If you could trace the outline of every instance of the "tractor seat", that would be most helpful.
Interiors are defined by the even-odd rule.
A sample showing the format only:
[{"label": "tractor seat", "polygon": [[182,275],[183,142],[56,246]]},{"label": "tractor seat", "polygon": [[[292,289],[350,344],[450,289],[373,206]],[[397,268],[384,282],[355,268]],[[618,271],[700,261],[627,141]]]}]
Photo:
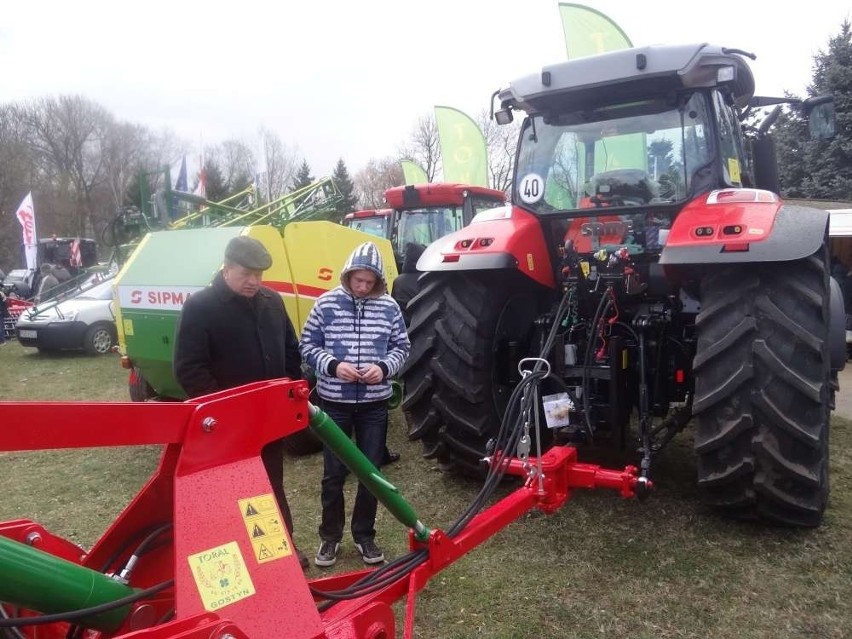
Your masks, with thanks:
[{"label": "tractor seat", "polygon": [[632,206],[646,204],[659,195],[659,185],[645,171],[638,169],[617,169],[594,174],[584,186],[588,206]]}]

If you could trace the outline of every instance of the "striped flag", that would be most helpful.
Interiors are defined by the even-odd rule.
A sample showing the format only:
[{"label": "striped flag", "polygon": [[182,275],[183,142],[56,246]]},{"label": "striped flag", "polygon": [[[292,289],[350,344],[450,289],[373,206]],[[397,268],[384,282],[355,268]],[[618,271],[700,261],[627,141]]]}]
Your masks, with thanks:
[{"label": "striped flag", "polygon": [[37,239],[34,208],[31,191],[21,203],[16,213],[16,216],[22,228],[22,236],[25,253],[26,265],[28,270],[35,270],[37,266]]},{"label": "striped flag", "polygon": [[202,166],[199,171],[198,176],[198,184],[195,190],[194,189],[194,194],[204,198],[206,198],[206,170],[202,164]]},{"label": "striped flag", "polygon": [[70,255],[69,262],[70,266],[75,267],[83,267],[80,247],[80,243],[79,239],[75,239],[72,243],[70,249]]}]

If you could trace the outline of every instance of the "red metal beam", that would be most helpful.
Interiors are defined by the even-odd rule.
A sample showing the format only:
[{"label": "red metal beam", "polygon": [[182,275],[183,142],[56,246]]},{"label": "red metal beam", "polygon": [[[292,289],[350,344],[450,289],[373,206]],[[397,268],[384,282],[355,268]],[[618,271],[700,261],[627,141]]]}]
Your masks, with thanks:
[{"label": "red metal beam", "polygon": [[[73,403],[0,403],[0,420],[28,425],[9,433],[0,444],[2,450],[168,443],[157,471],[88,555],[77,557],[77,548],[29,522],[19,520],[0,525],[0,534],[23,540],[30,532],[40,532],[43,549],[100,570],[107,566],[119,568],[152,526],[171,525],[172,543],[160,543],[141,556],[130,585],[144,589],[174,578],[174,586],[154,599],[138,604],[117,636],[139,639],[197,639],[230,635],[236,638],[286,636],[290,639],[390,639],[397,632],[391,604],[407,596],[405,633],[412,636],[415,596],[433,576],[535,507],[549,514],[563,506],[573,488],[610,488],[632,497],[637,483],[635,467],[617,471],[578,463],[575,448],[554,447],[538,461],[508,460],[504,471],[525,478],[525,485],[474,517],[454,537],[435,529],[423,545],[409,532],[412,551],[425,551],[425,560],[378,591],[341,602],[320,613],[308,586],[324,591],[345,590],[373,571],[365,570],[306,582],[273,496],[259,453],[266,443],[307,426],[309,416],[306,383],[279,380],[254,384],[183,403],[103,404]],[[38,636],[62,638],[67,623],[40,629]],[[151,626],[173,607],[174,620]]]}]

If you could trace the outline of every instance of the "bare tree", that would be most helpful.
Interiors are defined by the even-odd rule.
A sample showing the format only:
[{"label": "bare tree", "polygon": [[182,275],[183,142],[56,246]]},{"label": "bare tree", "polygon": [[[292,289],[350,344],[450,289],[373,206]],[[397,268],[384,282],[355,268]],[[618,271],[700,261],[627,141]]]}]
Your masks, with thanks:
[{"label": "bare tree", "polygon": [[361,208],[380,208],[384,206],[384,191],[391,187],[404,184],[402,170],[397,159],[390,157],[386,158],[369,160],[366,167],[357,173],[354,179],[355,190]]},{"label": "bare tree", "polygon": [[249,144],[241,140],[229,139],[214,147],[208,157],[216,162],[222,172],[223,184],[227,192],[234,192],[241,191],[253,182],[256,171],[256,156]]},{"label": "bare tree", "polygon": [[24,112],[31,146],[48,166],[54,170],[61,186],[66,186],[73,196],[76,233],[85,234],[94,232],[92,216],[95,190],[104,180],[104,167],[102,147],[114,122],[113,116],[99,105],[80,96],[62,96],[58,98],[44,98],[29,105]]},{"label": "bare tree", "polygon": [[478,123],[483,133],[487,145],[489,180],[492,188],[507,192],[511,189],[513,168],[516,152],[520,125],[519,121],[508,125],[499,125],[490,117],[490,113],[486,110],[481,112],[478,117]]},{"label": "bare tree", "polygon": [[106,186],[111,198],[112,209],[115,210],[124,204],[128,188],[134,181],[140,166],[144,166],[150,154],[151,135],[144,127],[127,123],[114,123],[108,130],[102,147],[105,181]]},{"label": "bare tree", "polygon": [[397,150],[401,159],[408,159],[418,164],[425,172],[429,181],[434,182],[441,166],[440,146],[437,125],[433,114],[429,114],[419,118],[411,133],[410,138]]},{"label": "bare tree", "polygon": [[266,173],[266,182],[265,187],[268,192],[261,194],[264,198],[268,197],[275,200],[288,192],[296,174],[298,161],[296,151],[288,148],[276,134],[266,129],[261,129],[261,152],[264,156],[260,158],[260,171]]},{"label": "bare tree", "polygon": [[22,240],[21,230],[15,215],[17,207],[29,191],[35,190],[44,177],[39,169],[36,157],[29,143],[23,113],[19,107],[11,104],[0,106],[0,267],[6,271],[23,266]]}]

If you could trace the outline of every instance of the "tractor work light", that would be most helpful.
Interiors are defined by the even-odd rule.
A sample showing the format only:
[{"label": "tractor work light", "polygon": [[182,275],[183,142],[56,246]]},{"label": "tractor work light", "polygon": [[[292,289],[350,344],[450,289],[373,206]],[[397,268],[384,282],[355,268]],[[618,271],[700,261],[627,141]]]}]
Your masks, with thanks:
[{"label": "tractor work light", "polygon": [[732,66],[723,66],[718,68],[717,75],[717,82],[721,83],[734,81],[735,77],[735,68]]},{"label": "tractor work light", "polygon": [[509,108],[497,110],[494,115],[498,125],[506,125],[512,123],[513,119],[513,114]]}]

